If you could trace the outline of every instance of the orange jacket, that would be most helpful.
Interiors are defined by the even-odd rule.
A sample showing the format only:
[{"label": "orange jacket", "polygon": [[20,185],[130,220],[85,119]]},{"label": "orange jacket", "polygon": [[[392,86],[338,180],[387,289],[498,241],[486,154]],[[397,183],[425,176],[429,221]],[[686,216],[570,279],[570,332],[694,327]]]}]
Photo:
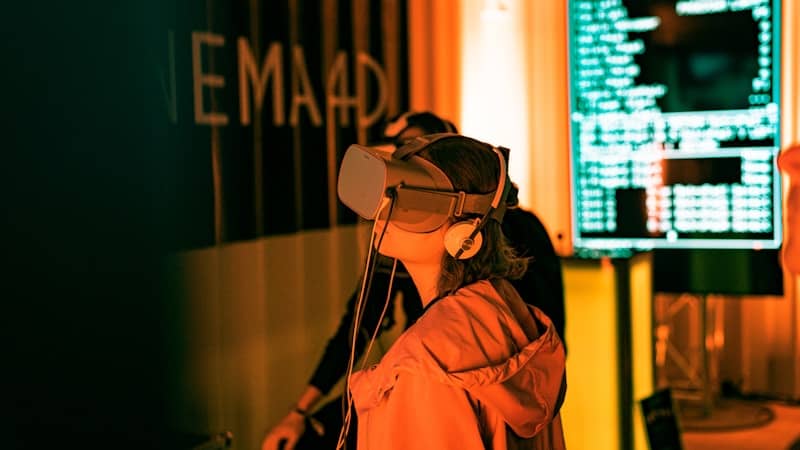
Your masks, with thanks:
[{"label": "orange jacket", "polygon": [[565,449],[559,411],[565,392],[565,358],[562,344],[550,320],[539,310],[524,303],[507,281],[481,281],[465,287],[431,305],[419,320],[401,335],[379,363],[369,369],[354,373],[350,380],[350,387],[358,417],[358,450],[426,449],[491,450],[522,449]]}]

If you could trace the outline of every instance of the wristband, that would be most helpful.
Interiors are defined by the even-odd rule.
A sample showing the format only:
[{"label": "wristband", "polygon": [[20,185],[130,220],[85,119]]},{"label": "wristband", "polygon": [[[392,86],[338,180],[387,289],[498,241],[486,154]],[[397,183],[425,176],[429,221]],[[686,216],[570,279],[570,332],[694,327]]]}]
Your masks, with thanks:
[{"label": "wristband", "polygon": [[299,414],[304,417],[308,417],[309,416],[308,411],[305,410],[300,408],[299,406],[294,406],[296,407],[293,407],[292,411]]}]

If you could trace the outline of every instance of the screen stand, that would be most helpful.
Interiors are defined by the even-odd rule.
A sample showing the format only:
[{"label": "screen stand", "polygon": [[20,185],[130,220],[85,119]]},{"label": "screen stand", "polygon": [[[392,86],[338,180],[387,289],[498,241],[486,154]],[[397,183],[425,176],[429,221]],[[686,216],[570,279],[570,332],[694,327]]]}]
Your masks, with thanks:
[{"label": "screen stand", "polygon": [[618,390],[618,399],[620,410],[619,424],[620,450],[634,450],[633,395],[632,339],[631,302],[631,258],[615,258],[611,261],[614,268],[614,274],[616,290],[616,313],[617,325],[616,336],[618,357],[617,362]]}]

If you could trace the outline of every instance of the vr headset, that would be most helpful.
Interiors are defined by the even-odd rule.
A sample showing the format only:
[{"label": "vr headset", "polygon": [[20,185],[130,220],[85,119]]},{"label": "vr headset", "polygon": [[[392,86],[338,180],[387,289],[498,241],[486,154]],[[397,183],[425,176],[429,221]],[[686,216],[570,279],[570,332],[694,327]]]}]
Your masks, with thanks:
[{"label": "vr headset", "polygon": [[396,226],[407,231],[419,233],[431,232],[443,225],[451,218],[480,215],[501,222],[505,211],[505,202],[511,183],[508,182],[505,159],[500,150],[493,148],[498,157],[501,173],[497,191],[479,195],[461,191],[455,192],[452,183],[444,172],[432,163],[417,154],[435,142],[451,138],[471,139],[452,133],[439,133],[415,138],[395,151],[354,144],[347,149],[340,167],[337,190],[340,201],[364,219],[375,220],[393,197],[390,221]]}]

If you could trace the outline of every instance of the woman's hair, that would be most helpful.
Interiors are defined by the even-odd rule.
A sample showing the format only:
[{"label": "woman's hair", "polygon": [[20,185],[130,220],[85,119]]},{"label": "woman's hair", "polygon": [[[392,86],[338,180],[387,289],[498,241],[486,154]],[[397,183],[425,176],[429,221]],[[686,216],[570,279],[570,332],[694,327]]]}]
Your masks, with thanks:
[{"label": "woman's hair", "polygon": [[[470,259],[458,260],[446,252],[442,264],[442,273],[439,281],[438,294],[443,295],[451,293],[463,286],[479,280],[499,278],[518,279],[525,273],[529,259],[518,256],[503,234],[501,226],[497,221],[487,218],[481,231],[483,235],[483,243],[479,252]],[[466,137],[461,136],[436,141],[418,155],[436,164],[449,178],[455,190],[470,193],[492,193],[497,189],[498,183],[499,162],[497,155],[489,145]],[[454,220],[465,220],[462,217]]]}]

